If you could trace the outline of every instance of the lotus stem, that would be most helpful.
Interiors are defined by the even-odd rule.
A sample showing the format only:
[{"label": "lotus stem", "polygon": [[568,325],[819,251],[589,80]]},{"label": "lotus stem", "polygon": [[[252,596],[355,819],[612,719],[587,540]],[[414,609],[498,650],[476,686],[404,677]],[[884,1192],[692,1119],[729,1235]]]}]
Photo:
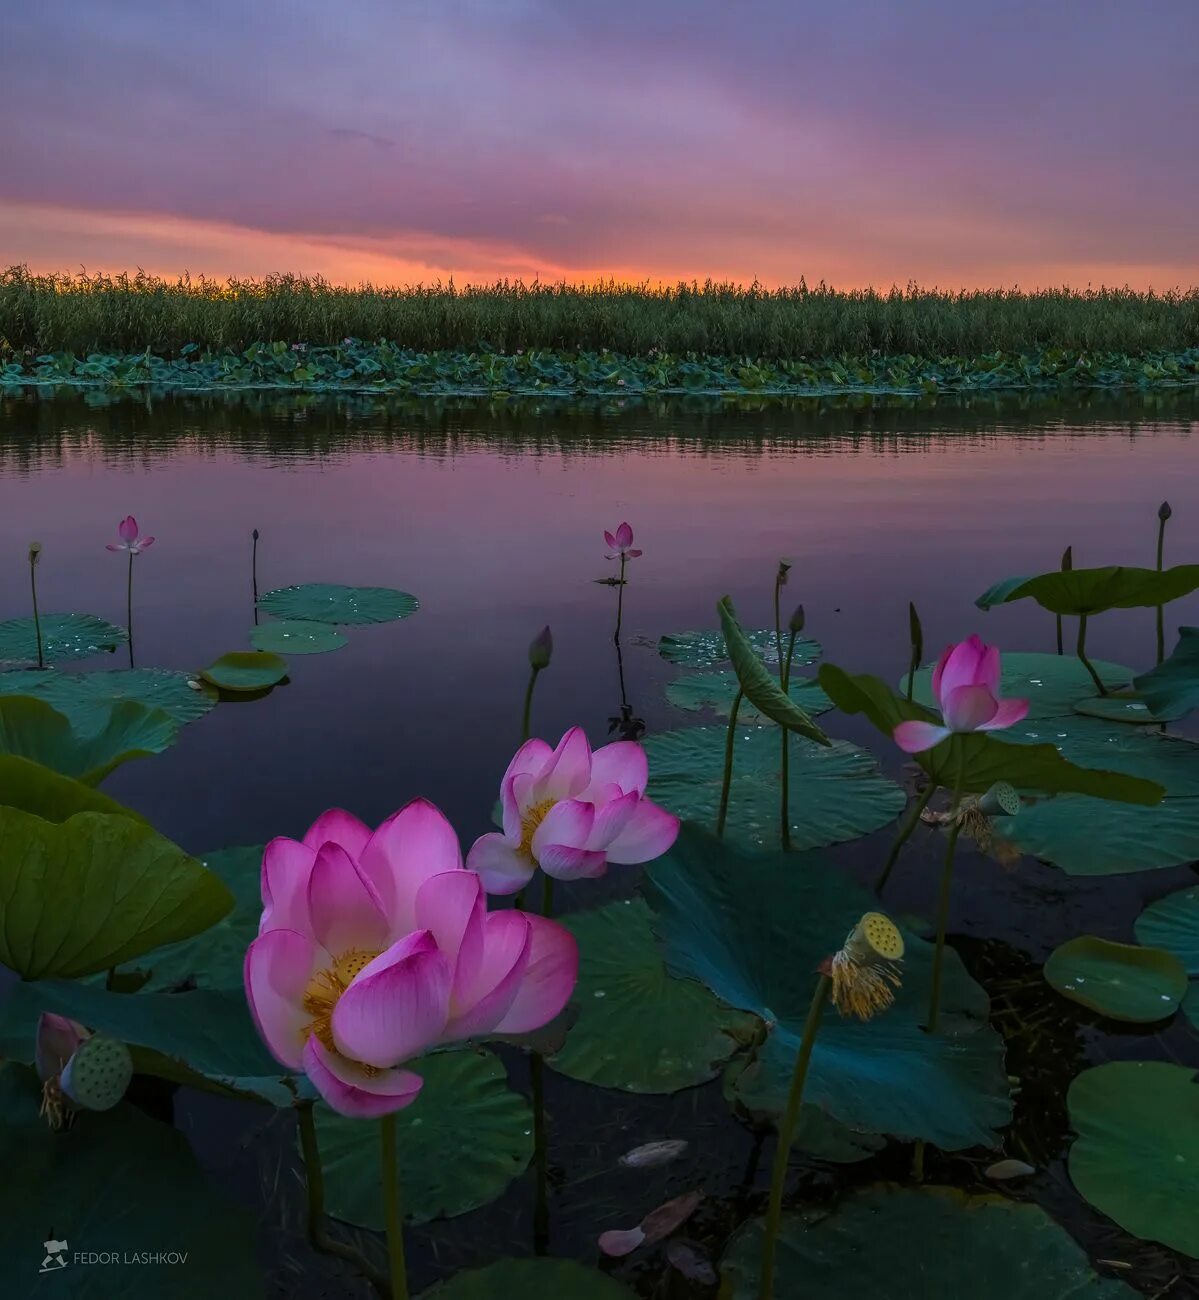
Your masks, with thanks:
[{"label": "lotus stem", "polygon": [[1103,682],[1094,667],[1086,656],[1085,649],[1085,644],[1087,621],[1087,615],[1083,614],[1079,618],[1079,623],[1076,652],[1078,657],[1090,675],[1100,696],[1106,696],[1108,692]]},{"label": "lotus stem", "polygon": [[134,667],[134,638],[132,612],[132,585],[134,552],[130,550],[128,562],[127,585],[127,625],[129,660],[130,669]]},{"label": "lotus stem", "polygon": [[380,1117],[381,1160],[392,1300],[408,1300],[408,1292],[399,1191],[395,1112]]},{"label": "lotus stem", "polygon": [[[1167,502],[1163,502],[1158,512],[1159,527],[1157,537],[1156,560],[1156,568],[1159,573],[1163,570],[1164,550],[1164,539],[1166,524],[1172,513]],[[1160,605],[1156,607],[1156,662],[1159,666],[1165,659],[1164,606]]]},{"label": "lotus stem", "polygon": [[734,756],[735,729],[740,707],[744,697],[742,691],[738,689],[731,708],[726,738],[724,768],[721,795],[716,828],[717,838],[723,838],[729,803]]},{"label": "lotus stem", "polygon": [[300,1103],[297,1108],[307,1199],[307,1238],[314,1249],[349,1262],[363,1274],[384,1300],[390,1296],[388,1279],[371,1267],[359,1252],[329,1236],[325,1227],[324,1184],[313,1111],[313,1102]]},{"label": "lotus stem", "polygon": [[619,644],[622,626],[623,610],[623,597],[627,557],[622,553],[620,559],[620,567],[618,591],[618,604],[616,624],[613,639],[615,643]]},{"label": "lotus stem", "polygon": [[938,787],[935,783],[930,783],[919,797],[909,808],[892,845],[882,871],[874,887],[874,892],[880,896],[886,885],[903,848],[919,824],[923,811],[928,805]]},{"label": "lotus stem", "polygon": [[33,616],[37,649],[37,665],[40,670],[45,667],[43,642],[41,632],[36,583],[36,568],[40,554],[40,544],[35,543],[30,546],[29,552],[30,574]]},{"label": "lotus stem", "polygon": [[531,709],[535,685],[540,670],[534,666],[531,670],[524,698],[521,739],[522,744],[530,739],[531,732]]},{"label": "lotus stem", "polygon": [[[930,1034],[936,1032],[939,1018],[944,955],[950,903],[956,846],[960,830],[960,821],[956,815],[960,807],[963,788],[963,761],[959,755],[959,768],[951,812],[951,821],[947,837],[946,850],[939,889],[937,932],[932,969],[927,1029]],[[918,1156],[918,1162],[922,1165],[922,1151]]]},{"label": "lotus stem", "polygon": [[779,1131],[773,1167],[760,1274],[759,1300],[772,1300],[776,1246],[789,1156],[798,1123],[809,1065],[818,1032],[831,990],[831,977],[823,971],[819,977],[810,1006],[794,1068],[787,1100]]},{"label": "lotus stem", "polygon": [[259,531],[256,527],[252,532],[252,589],[254,612],[254,623],[256,627],[259,622],[257,568],[257,553],[259,537]]},{"label": "lotus stem", "polygon": [[544,1090],[544,1062],[540,1053],[534,1052],[531,1057],[531,1081],[534,1135],[535,1190],[534,1217],[534,1251],[536,1255],[546,1255],[548,1251],[549,1234],[548,1179],[548,1150],[545,1113]]},{"label": "lotus stem", "polygon": [[[780,829],[782,850],[786,852],[791,850],[790,816],[789,803],[789,730],[785,727],[781,727],[780,785]],[[785,660],[780,657],[781,687],[784,693],[788,693],[790,676],[795,644],[798,633],[793,628],[789,633],[789,639]],[[776,620],[778,607],[778,586],[776,582]]]},{"label": "lotus stem", "polygon": [[[1061,614],[1055,614],[1056,634],[1056,653],[1060,656],[1064,654],[1063,635],[1063,622]],[[1068,546],[1062,555],[1060,564],[1061,572],[1072,570],[1072,547]]]}]

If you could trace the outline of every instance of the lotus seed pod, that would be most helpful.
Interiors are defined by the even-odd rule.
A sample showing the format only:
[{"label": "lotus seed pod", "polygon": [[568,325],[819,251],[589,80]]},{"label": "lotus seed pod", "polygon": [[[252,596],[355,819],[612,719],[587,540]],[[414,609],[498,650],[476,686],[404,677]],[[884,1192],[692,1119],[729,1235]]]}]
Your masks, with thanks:
[{"label": "lotus seed pod", "polygon": [[903,959],[905,948],[904,941],[898,928],[890,918],[879,912],[869,912],[864,914],[845,942],[844,950],[856,965],[867,966],[882,962],[894,963]]},{"label": "lotus seed pod", "polygon": [[776,585],[779,586],[785,585],[787,581],[787,576],[790,569],[792,567],[790,563],[784,560],[780,560],[776,577]]},{"label": "lotus seed pod", "polygon": [[63,1070],[61,1081],[62,1092],[76,1105],[84,1109],[100,1111],[114,1107],[125,1095],[133,1075],[132,1060],[127,1046],[119,1040],[97,1033],[81,1044]]},{"label": "lotus seed pod", "polygon": [[1004,815],[1014,816],[1019,813],[1021,806],[1020,796],[1014,787],[1008,783],[1002,781],[994,784],[981,798],[978,805],[981,812],[988,816]]},{"label": "lotus seed pod", "polygon": [[31,565],[36,565],[39,561],[43,545],[39,542],[35,541],[30,543],[29,548],[29,561]]}]

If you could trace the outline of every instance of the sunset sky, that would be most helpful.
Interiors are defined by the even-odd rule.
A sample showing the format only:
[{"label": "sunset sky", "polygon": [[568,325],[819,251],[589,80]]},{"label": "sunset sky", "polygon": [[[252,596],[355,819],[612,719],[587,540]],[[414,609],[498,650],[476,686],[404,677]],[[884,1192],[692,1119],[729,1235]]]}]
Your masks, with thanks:
[{"label": "sunset sky", "polygon": [[344,282],[476,281],[507,277],[828,281],[843,287],[917,280],[946,286],[1116,283],[1161,288],[1199,283],[1199,0],[837,0],[604,0],[200,0],[44,0],[6,7],[0,55],[0,264],[218,275],[302,271]]}]

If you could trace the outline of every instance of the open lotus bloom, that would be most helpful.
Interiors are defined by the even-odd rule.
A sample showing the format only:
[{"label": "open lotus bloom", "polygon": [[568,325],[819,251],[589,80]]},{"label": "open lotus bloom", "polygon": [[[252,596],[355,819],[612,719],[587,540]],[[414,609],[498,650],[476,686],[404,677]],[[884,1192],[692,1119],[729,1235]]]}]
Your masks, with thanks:
[{"label": "open lotus bloom", "polygon": [[484,887],[475,872],[464,870],[457,836],[442,812],[419,798],[372,830],[344,810],[323,813],[301,841],[277,838],[264,851],[261,885],[264,908],[258,936],[246,951],[245,982],[249,1005],[261,1035],[276,1059],[292,1070],[303,1070],[324,1099],[342,1114],[373,1119],[415,1101],[423,1080],[401,1065],[437,1044],[492,1033],[525,1033],[546,1024],[564,1008],[576,981],[579,954],[573,937],[555,922],[514,910],[487,913]]},{"label": "open lotus bloom", "polygon": [[920,753],[933,747],[952,734],[1004,729],[1022,720],[1028,714],[1029,702],[1024,699],[1001,699],[999,693],[1001,674],[1000,652],[997,647],[986,645],[977,634],[967,640],[947,648],[936,665],[932,680],[933,694],[943,719],[942,725],[916,720],[903,721],[894,728],[893,739],[907,753]]},{"label": "open lotus bloom", "polygon": [[637,864],[654,860],[672,846],[678,834],[679,820],[645,797],[649,764],[642,746],[630,741],[615,742],[592,752],[582,728],[574,727],[564,735],[555,750],[540,739],[530,739],[517,751],[504,776],[501,789],[504,831],[483,835],[469,851],[467,866],[480,874],[489,893],[516,893],[527,884],[538,867],[554,878],[565,880],[603,876],[609,864]]},{"label": "open lotus bloom", "polygon": [[642,550],[633,548],[634,533],[628,521],[621,523],[614,534],[605,529],[604,536],[606,544],[615,554],[607,556],[608,559],[623,558],[637,558],[643,554]]},{"label": "open lotus bloom", "polygon": [[136,518],[131,515],[124,518],[118,526],[119,543],[107,543],[107,549],[111,551],[127,551],[135,555],[149,548],[155,540],[154,536],[140,537]]}]

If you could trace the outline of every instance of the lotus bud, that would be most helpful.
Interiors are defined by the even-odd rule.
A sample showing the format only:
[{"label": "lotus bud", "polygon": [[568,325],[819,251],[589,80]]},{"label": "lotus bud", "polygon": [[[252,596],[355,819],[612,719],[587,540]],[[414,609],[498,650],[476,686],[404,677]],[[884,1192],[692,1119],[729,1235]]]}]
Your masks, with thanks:
[{"label": "lotus bud", "polygon": [[801,604],[796,607],[789,620],[788,627],[790,632],[797,635],[803,631],[805,624],[805,615],[804,606]]},{"label": "lotus bud", "polygon": [[553,645],[553,640],[550,628],[547,624],[530,644],[528,654],[530,664],[534,671],[540,671],[549,666],[552,657]]},{"label": "lotus bud", "polygon": [[86,1039],[76,1050],[62,1072],[60,1083],[62,1094],[79,1108],[98,1111],[108,1110],[117,1105],[125,1095],[133,1075],[132,1060],[127,1046],[118,1040],[102,1034],[95,1034]]},{"label": "lotus bud", "polygon": [[923,636],[922,625],[917,611],[913,602],[909,602],[909,633],[914,665],[918,666],[923,657]]},{"label": "lotus bud", "polygon": [[1014,816],[1019,813],[1021,806],[1020,796],[1014,787],[1006,782],[1001,781],[994,784],[978,801],[978,808],[985,816],[992,817],[1000,815]]},{"label": "lotus bud", "polygon": [[39,562],[42,546],[41,542],[34,541],[29,544],[28,558],[31,565],[35,565]]},{"label": "lotus bud", "polygon": [[847,937],[843,946],[829,961],[828,970],[832,983],[831,996],[834,1005],[843,1016],[851,1015],[865,1021],[894,1004],[894,990],[901,985],[901,965],[905,950],[902,934],[890,918],[878,911],[864,914]]},{"label": "lotus bud", "polygon": [[1072,546],[1067,546],[1061,558],[1061,564],[1060,566],[1062,571],[1071,571],[1073,567],[1072,558]]},{"label": "lotus bud", "polygon": [[1172,510],[1168,501],[1163,501],[1159,507],[1158,512],[1158,518],[1163,524],[1172,516]]},{"label": "lotus bud", "polygon": [[253,541],[257,542],[260,537],[260,531],[255,527],[252,531],[252,537]]}]

